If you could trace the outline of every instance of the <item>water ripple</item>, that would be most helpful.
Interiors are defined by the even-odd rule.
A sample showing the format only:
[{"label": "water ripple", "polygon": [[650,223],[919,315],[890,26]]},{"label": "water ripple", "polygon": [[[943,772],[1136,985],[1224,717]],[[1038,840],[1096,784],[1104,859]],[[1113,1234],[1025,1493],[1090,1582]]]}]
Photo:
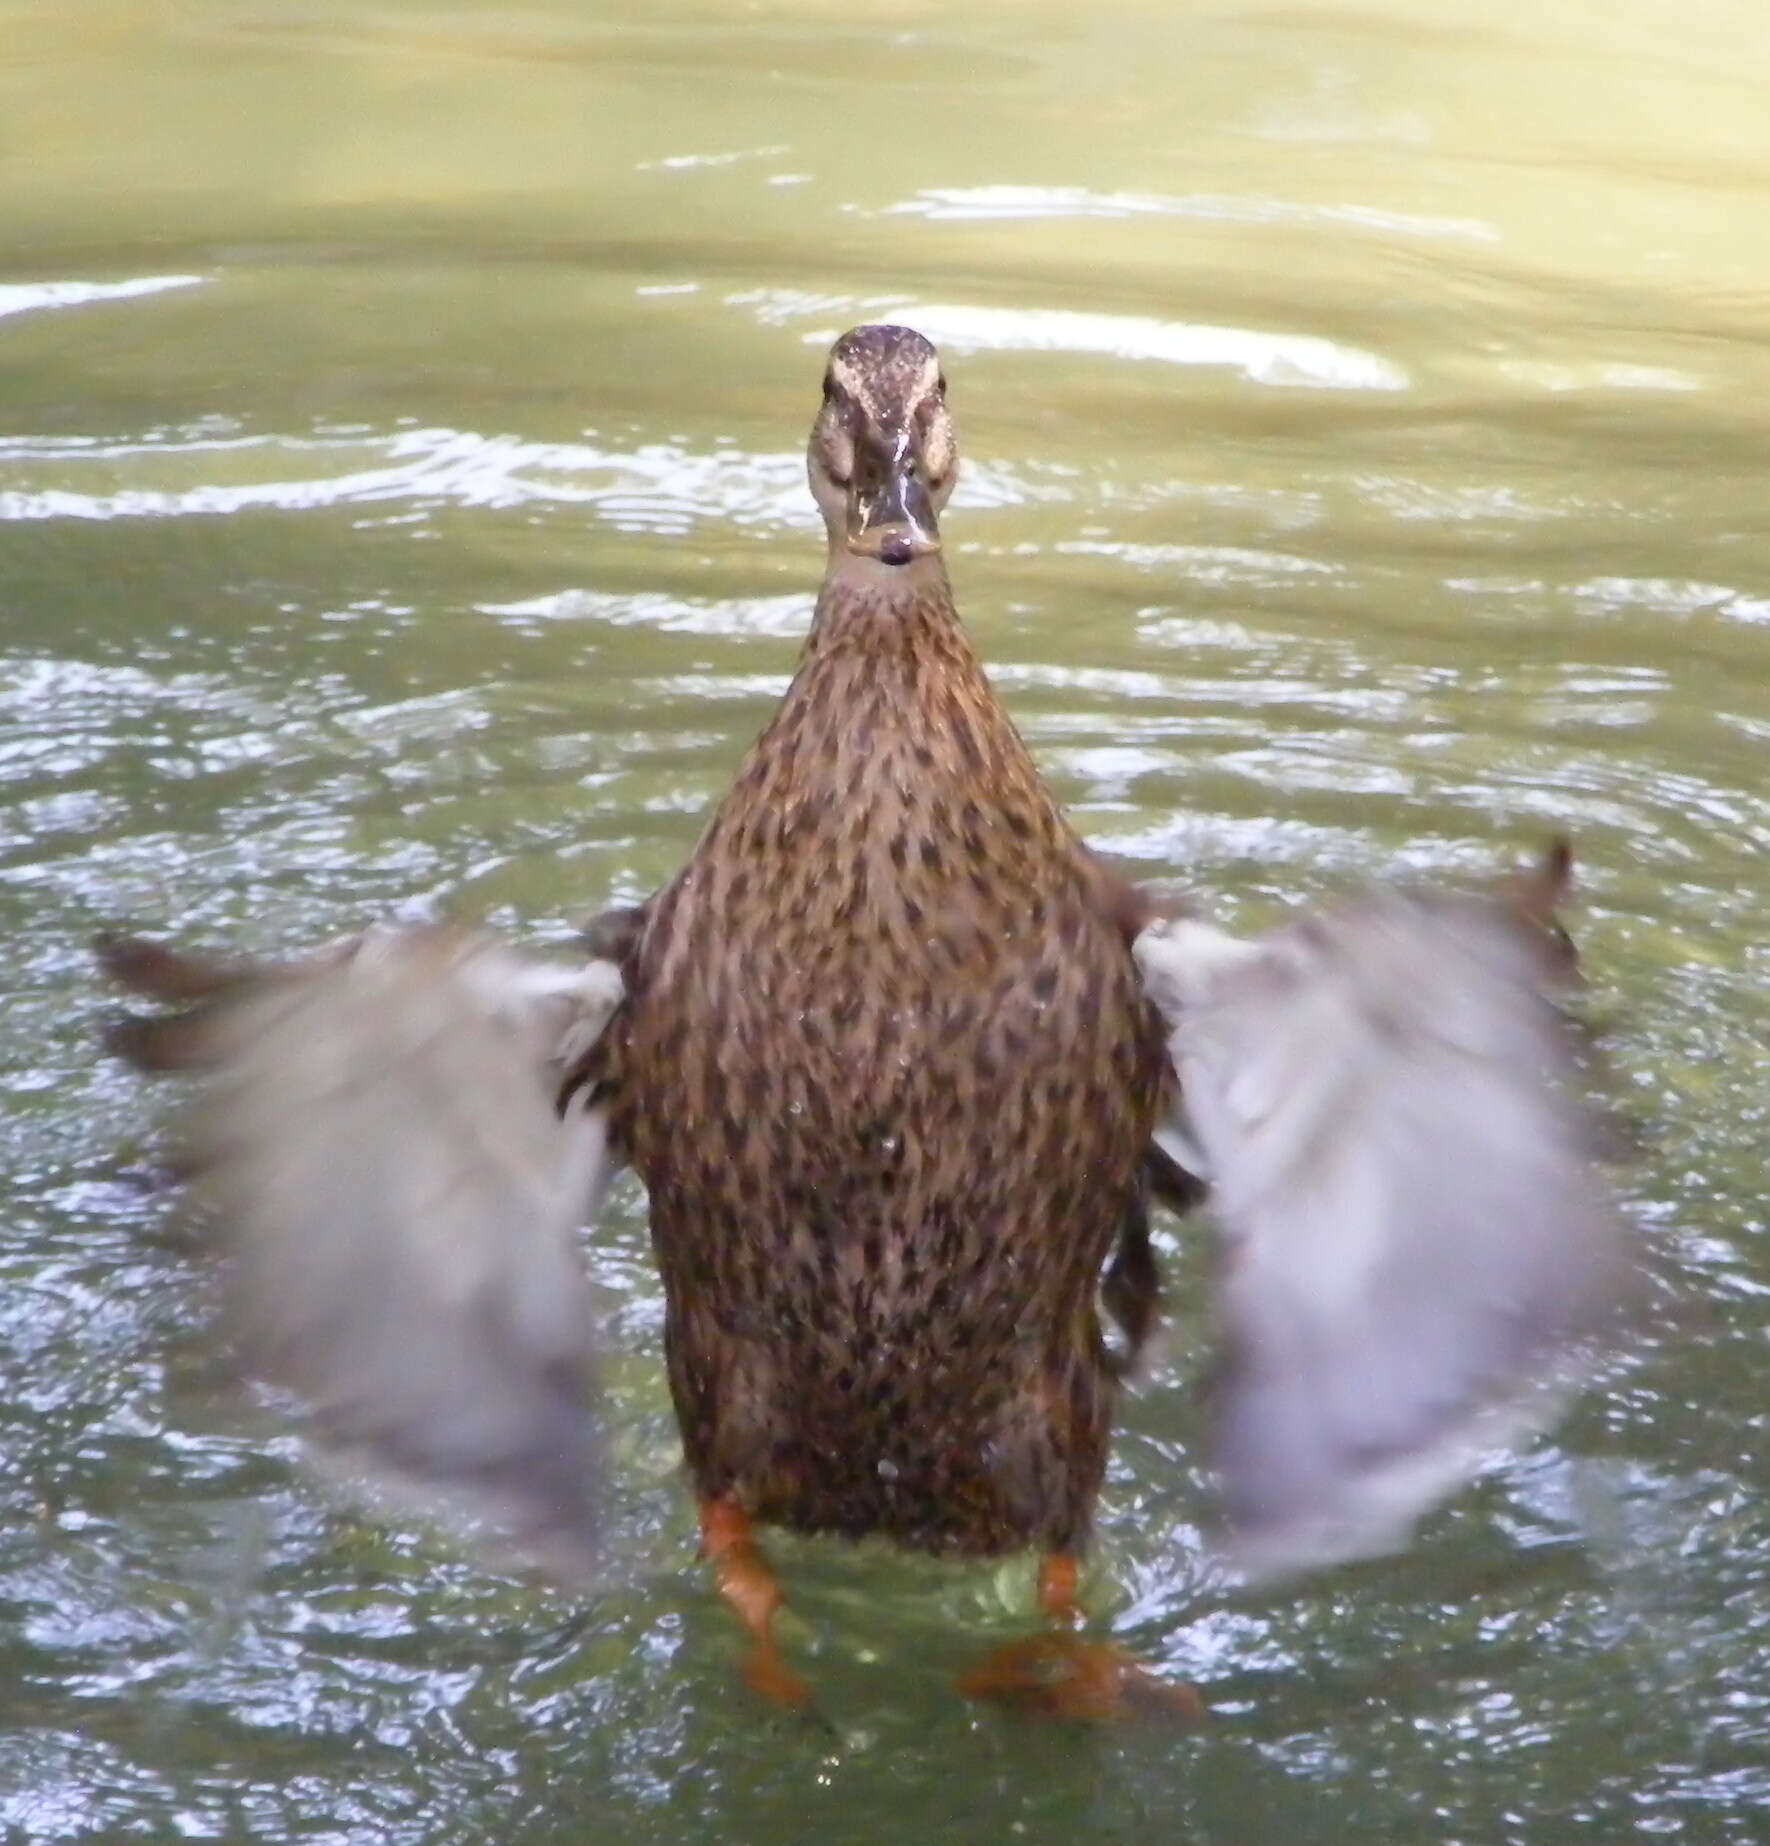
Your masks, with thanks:
[{"label": "water ripple", "polygon": [[113,283],[74,281],[0,284],[0,317],[96,302],[131,299],[199,285],[208,279],[197,275],[171,275],[135,278]]},{"label": "water ripple", "polygon": [[[897,296],[867,298],[811,295],[795,290],[755,289],[726,296],[727,305],[748,307],[766,324],[783,324],[810,316],[888,316],[952,350],[1071,352],[1143,362],[1230,369],[1261,386],[1399,392],[1409,388],[1408,373],[1389,359],[1315,335],[1162,320],[1148,316],[1030,307],[1005,308],[954,303],[928,303]],[[805,344],[822,345],[835,338],[841,326],[827,323],[801,334]]]},{"label": "water ripple", "polygon": [[1292,224],[1373,230],[1383,233],[1491,244],[1500,241],[1496,227],[1482,220],[1433,216],[1351,204],[1320,205],[1273,197],[1208,194],[1171,195],[1123,191],[1094,191],[1081,186],[991,185],[930,187],[871,216],[911,215],[944,222],[1082,218],[1111,219],[1164,216],[1257,224]]},{"label": "water ripple", "polygon": [[698,519],[712,517],[738,524],[811,524],[800,453],[754,454],[732,448],[696,453],[674,444],[653,442],[625,452],[586,442],[546,443],[446,428],[414,428],[383,435],[196,437],[180,442],[17,439],[0,443],[0,480],[57,477],[62,484],[0,487],[0,521],[226,516],[262,507],[291,511],[392,503],[501,510],[562,503],[594,507],[615,527],[645,532],[685,532]]}]

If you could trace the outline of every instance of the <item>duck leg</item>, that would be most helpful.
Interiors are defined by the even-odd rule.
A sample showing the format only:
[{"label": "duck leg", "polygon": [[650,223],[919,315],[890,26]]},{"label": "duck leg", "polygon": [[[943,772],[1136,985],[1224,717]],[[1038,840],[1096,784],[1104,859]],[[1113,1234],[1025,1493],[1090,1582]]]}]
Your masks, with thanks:
[{"label": "duck leg", "polygon": [[714,1567],[717,1589],[752,1637],[753,1644],[741,1667],[746,1682],[757,1694],[777,1705],[798,1709],[810,1704],[809,1686],[785,1663],[773,1633],[773,1620],[784,1598],[778,1581],[756,1543],[749,1515],[731,1498],[717,1498],[701,1502],[700,1517],[704,1553]]},{"label": "duck leg", "polygon": [[1051,1631],[999,1647],[959,1678],[960,1689],[967,1697],[992,1700],[1022,1715],[1074,1719],[1115,1719],[1149,1711],[1192,1721],[1203,1717],[1206,1709],[1195,1687],[1164,1680],[1117,1643],[1086,1640],[1078,1631],[1082,1616],[1077,1595],[1079,1566],[1073,1554],[1055,1553],[1041,1560],[1038,1589],[1040,1608],[1052,1624]]}]

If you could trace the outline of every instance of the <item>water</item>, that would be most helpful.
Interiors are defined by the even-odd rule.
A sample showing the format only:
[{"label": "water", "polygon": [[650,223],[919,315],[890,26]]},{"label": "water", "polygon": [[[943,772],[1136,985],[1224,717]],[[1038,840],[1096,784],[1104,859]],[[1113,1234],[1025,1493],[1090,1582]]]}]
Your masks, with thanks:
[{"label": "water", "polygon": [[[149,5],[10,7],[0,79],[0,1069],[8,1232],[0,1246],[0,1838],[843,1839],[1758,1839],[1770,1832],[1770,1263],[1762,1221],[1770,648],[1770,344],[1770,29],[1757,5],[1135,5],[612,7]],[[965,1707],[952,1675],[1033,1619],[1030,1567],[940,1567],[868,1549],[783,1544],[796,1654],[819,1684],[828,1732],[760,1712],[736,1683],[737,1639],[698,1567],[664,1387],[641,1197],[621,1192],[590,1248],[610,1316],[616,1492],[611,1587],[581,1605],[480,1568],[426,1529],[354,1518],[306,1482],[274,1418],[229,1389],[203,1266],[175,1209],[143,1184],[162,1108],[93,1049],[106,1012],[85,948],[101,922],[272,950],[429,902],[542,942],[671,874],[789,674],[820,563],[800,459],[826,338],[889,314],[942,340],[968,469],[946,527],[962,607],[1040,759],[1087,833],[1241,921],[1384,868],[1469,875],[1568,827],[1581,853],[1589,997],[1644,1149],[1620,1183],[1650,1239],[1658,1308],[1638,1345],[1555,1438],[1458,1498],[1407,1558],[1249,1595],[1211,1570],[1192,1390],[1209,1340],[1205,1229],[1162,1227],[1177,1312],[1152,1380],[1126,1411],[1088,1592],[1103,1626],[1208,1694],[1206,1732],[1041,1730]]]}]

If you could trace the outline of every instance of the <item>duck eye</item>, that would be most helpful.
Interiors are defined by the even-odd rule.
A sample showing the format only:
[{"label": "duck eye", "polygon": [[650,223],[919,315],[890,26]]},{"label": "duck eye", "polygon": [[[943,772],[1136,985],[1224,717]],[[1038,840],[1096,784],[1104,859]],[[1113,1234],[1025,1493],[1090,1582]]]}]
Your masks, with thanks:
[{"label": "duck eye", "polygon": [[832,401],[836,394],[836,386],[832,375],[826,373],[822,386],[822,396],[826,403]]},{"label": "duck eye", "polygon": [[943,401],[947,393],[947,383],[944,373],[937,375],[936,393]]}]

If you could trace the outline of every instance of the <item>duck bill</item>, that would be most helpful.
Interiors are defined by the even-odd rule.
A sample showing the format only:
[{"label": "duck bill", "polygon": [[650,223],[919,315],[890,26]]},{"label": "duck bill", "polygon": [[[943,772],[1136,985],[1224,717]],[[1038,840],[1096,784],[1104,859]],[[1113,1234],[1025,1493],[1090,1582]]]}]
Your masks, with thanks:
[{"label": "duck bill", "polygon": [[912,461],[901,454],[872,482],[857,481],[848,499],[846,542],[849,552],[896,566],[938,553],[940,545],[935,513],[926,489]]}]

